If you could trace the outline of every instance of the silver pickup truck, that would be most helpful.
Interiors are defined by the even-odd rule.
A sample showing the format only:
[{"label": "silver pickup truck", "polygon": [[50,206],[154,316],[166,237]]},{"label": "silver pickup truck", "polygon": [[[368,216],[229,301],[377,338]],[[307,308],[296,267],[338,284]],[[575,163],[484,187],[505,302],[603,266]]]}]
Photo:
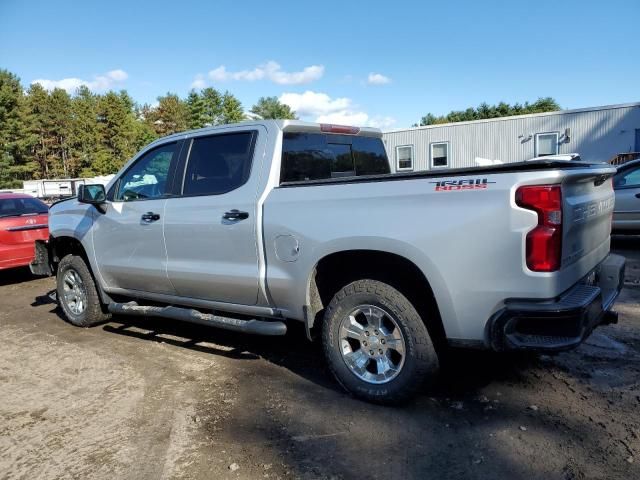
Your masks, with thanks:
[{"label": "silver pickup truck", "polygon": [[611,308],[622,285],[624,258],[609,254],[614,195],[611,178],[616,169],[606,165],[551,160],[469,169],[392,174],[379,130],[291,121],[259,121],[179,133],[153,142],[127,164],[106,188],[100,185],[83,185],[77,197],[55,204],[50,211],[50,240],[38,245],[33,273],[57,275],[57,299],[70,323],[85,327],[107,320],[110,314],[155,316],[200,323],[251,334],[284,335],[291,320],[304,323],[309,340],[321,336],[327,363],[340,384],[355,396],[380,403],[394,403],[407,398],[438,371],[439,354],[450,345],[498,350],[520,349],[556,351],[577,346],[598,325],[617,321]]}]

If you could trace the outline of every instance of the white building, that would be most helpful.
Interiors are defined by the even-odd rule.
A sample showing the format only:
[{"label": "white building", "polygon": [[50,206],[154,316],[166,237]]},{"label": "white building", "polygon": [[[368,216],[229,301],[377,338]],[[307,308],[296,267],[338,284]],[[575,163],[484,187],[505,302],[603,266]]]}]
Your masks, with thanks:
[{"label": "white building", "polygon": [[557,154],[578,153],[583,160],[608,162],[620,154],[640,152],[640,103],[624,104],[472,121],[434,125],[389,131],[382,135],[391,164],[392,171],[419,171],[446,168],[459,168],[479,166],[485,160],[498,160],[505,163],[525,161],[538,156]]}]

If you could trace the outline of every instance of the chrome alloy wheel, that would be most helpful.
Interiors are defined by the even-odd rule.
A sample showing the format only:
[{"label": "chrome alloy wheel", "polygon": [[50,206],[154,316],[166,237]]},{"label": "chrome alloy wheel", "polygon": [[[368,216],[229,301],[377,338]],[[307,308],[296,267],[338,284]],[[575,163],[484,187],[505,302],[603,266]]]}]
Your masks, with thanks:
[{"label": "chrome alloy wheel", "polygon": [[75,315],[80,315],[87,309],[87,296],[86,289],[81,277],[75,270],[71,268],[64,273],[63,282],[63,300],[70,311]]},{"label": "chrome alloy wheel", "polygon": [[377,306],[367,305],[360,305],[351,311],[342,321],[340,325],[340,344],[342,357],[349,370],[360,379],[370,384],[381,384],[391,381],[399,374],[404,364],[406,348],[404,338],[396,320],[390,313]]}]

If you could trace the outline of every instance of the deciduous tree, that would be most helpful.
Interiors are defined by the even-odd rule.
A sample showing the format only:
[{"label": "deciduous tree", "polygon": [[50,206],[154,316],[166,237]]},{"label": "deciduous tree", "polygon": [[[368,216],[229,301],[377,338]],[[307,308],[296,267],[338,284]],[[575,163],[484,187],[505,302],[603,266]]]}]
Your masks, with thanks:
[{"label": "deciduous tree", "polygon": [[155,131],[158,136],[164,136],[186,130],[188,126],[188,111],[186,103],[181,100],[176,94],[168,93],[164,96],[158,97],[158,105],[150,110],[147,116],[147,120]]},{"label": "deciduous tree", "polygon": [[274,96],[270,97],[261,97],[255,105],[251,109],[251,113],[262,119],[297,119],[295,114],[288,105],[279,102],[278,98]]}]

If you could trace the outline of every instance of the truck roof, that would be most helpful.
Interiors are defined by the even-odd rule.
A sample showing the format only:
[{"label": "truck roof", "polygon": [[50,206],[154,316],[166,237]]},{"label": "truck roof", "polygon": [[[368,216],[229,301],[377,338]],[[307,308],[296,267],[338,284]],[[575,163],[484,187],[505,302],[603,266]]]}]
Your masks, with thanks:
[{"label": "truck roof", "polygon": [[248,120],[242,122],[208,127],[180,132],[160,138],[149,144],[149,146],[172,139],[180,139],[193,134],[198,133],[215,132],[230,129],[237,127],[256,126],[263,126],[268,129],[276,129],[284,131],[328,133],[340,133],[345,134],[345,132],[333,132],[327,131],[331,126],[340,129],[344,128],[351,129],[355,129],[353,133],[347,133],[356,136],[365,136],[381,138],[382,134],[380,129],[368,127],[353,127],[341,125],[314,123],[298,120]]}]

